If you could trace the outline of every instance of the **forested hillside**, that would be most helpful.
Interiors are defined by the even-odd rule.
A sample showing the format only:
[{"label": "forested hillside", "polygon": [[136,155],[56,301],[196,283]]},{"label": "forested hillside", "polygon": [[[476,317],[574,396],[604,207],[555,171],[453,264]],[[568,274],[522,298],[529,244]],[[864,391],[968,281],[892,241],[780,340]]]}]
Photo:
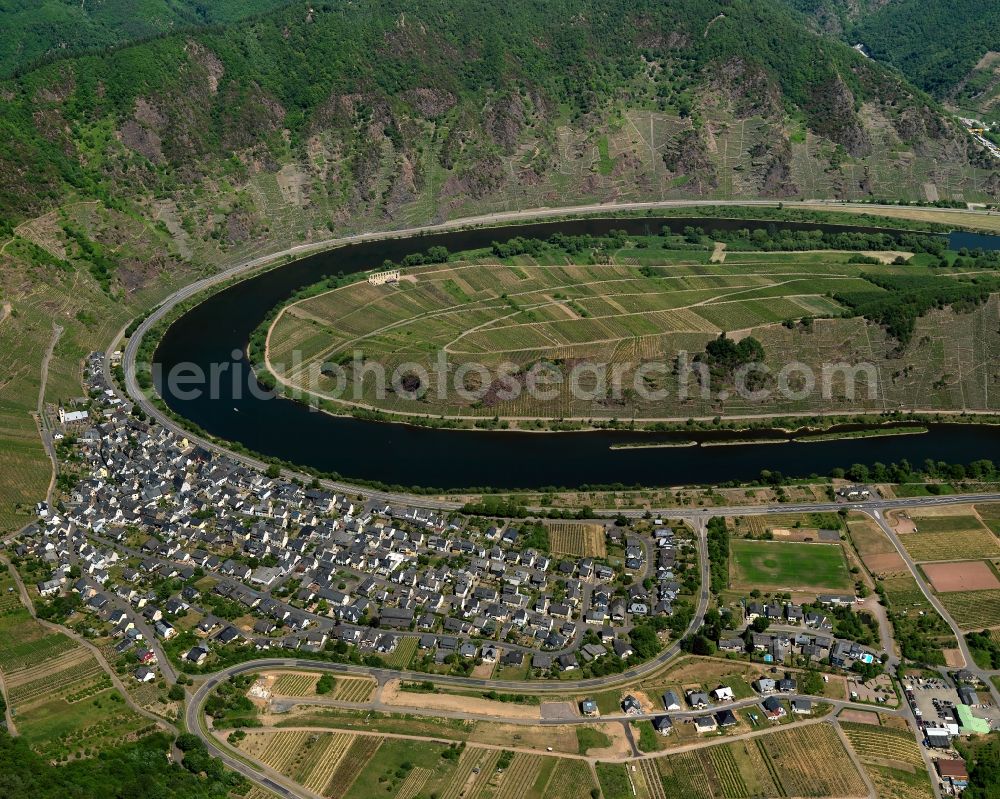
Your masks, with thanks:
[{"label": "forested hillside", "polygon": [[[680,0],[670,3],[624,0],[514,0],[501,6],[482,0],[427,0],[416,11],[398,0],[297,4],[250,22],[161,38],[102,55],[56,61],[5,85],[0,113],[0,203],[14,219],[36,212],[72,191],[105,199],[127,192],[165,196],[208,176],[237,187],[256,172],[278,172],[284,163],[296,163],[294,194],[340,213],[395,209],[425,194],[425,215],[511,191],[577,197],[617,195],[919,196],[940,174],[942,196],[990,196],[997,190],[987,162],[965,135],[899,79],[846,47],[816,38],[794,14],[767,0]],[[902,152],[910,178],[888,164]]]},{"label": "forested hillside", "polygon": [[891,64],[901,70],[911,81],[939,98],[947,97],[989,51],[1000,51],[1000,10],[994,0],[894,0],[874,12],[861,16],[848,34],[866,44],[875,58]]},{"label": "forested hillside", "polygon": [[939,99],[951,101],[960,107],[989,111],[995,106],[1000,90],[1000,74],[995,70],[1000,64],[1000,8],[994,0],[785,0],[789,5],[811,17],[822,31],[842,38],[850,44],[863,43],[875,59],[899,69],[907,79]]},{"label": "forested hillside", "polygon": [[63,56],[82,50],[99,50],[183,28],[232,22],[288,4],[292,0],[100,0],[96,3],[77,0],[0,0],[0,75],[9,75],[42,59]]},{"label": "forested hillside", "polygon": [[36,799],[129,799],[140,797],[151,799],[225,799],[232,796],[232,790],[246,785],[242,778],[225,770],[220,762],[208,756],[203,746],[198,746],[192,736],[184,736],[181,741],[186,746],[185,767],[168,762],[169,740],[159,735],[138,742],[102,752],[100,756],[63,765],[53,765],[37,755],[21,740],[0,731],[0,796]]}]

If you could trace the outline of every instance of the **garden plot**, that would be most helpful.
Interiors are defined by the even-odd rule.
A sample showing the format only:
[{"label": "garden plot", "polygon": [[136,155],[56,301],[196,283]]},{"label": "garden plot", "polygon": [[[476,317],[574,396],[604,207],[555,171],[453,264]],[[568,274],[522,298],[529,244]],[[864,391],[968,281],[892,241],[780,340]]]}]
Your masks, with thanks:
[{"label": "garden plot", "polygon": [[546,525],[549,531],[550,551],[560,554],[597,557],[605,557],[606,553],[604,526],[600,524],[571,522],[553,522]]}]

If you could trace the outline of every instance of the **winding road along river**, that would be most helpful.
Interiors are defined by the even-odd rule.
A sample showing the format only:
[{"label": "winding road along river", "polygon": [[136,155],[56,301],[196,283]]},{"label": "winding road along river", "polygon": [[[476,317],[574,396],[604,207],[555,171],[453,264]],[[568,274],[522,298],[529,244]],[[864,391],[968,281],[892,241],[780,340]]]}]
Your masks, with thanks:
[{"label": "winding road along river", "polygon": [[[262,398],[248,388],[253,378],[243,356],[250,335],[267,313],[297,290],[329,274],[374,268],[387,259],[399,261],[408,253],[441,244],[454,252],[517,236],[548,236],[555,232],[600,234],[612,229],[656,233],[666,224],[677,230],[689,225],[711,228],[764,226],[861,230],[841,226],[674,217],[582,219],[460,231],[357,243],[311,256],[254,276],[215,294],[177,320],[164,337],[154,357],[164,373],[183,363],[194,364],[206,373],[222,364],[232,375],[233,363],[242,362],[241,381],[221,380],[216,396],[185,397],[160,385],[161,394],[172,409],[217,437],[240,442],[253,451],[343,477],[400,485],[447,489],[488,486],[500,489],[622,484],[669,485],[753,479],[765,468],[797,476],[826,473],[834,467],[906,459],[918,465],[928,458],[958,463],[992,456],[1000,451],[1000,426],[935,424],[923,435],[816,442],[808,446],[759,444],[711,448],[638,448],[610,449],[611,445],[636,441],[707,440],[727,436],[746,438],[747,433],[636,433],[605,431],[552,434],[439,430],[329,416],[284,398]],[[1000,247],[1000,237],[978,236],[975,241],[961,241],[962,234],[955,234],[954,246]]]}]

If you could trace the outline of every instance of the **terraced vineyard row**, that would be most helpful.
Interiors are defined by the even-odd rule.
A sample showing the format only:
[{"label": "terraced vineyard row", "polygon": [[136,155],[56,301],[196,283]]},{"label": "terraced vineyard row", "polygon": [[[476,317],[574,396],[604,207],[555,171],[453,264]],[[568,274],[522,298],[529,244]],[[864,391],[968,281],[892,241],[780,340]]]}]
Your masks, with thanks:
[{"label": "terraced vineyard row", "polygon": [[639,767],[648,790],[651,799],[669,799],[664,787],[663,781],[655,765],[649,759],[639,760]]},{"label": "terraced vineyard row", "polygon": [[346,678],[338,678],[337,684],[330,697],[336,700],[348,702],[367,702],[371,696],[376,684],[371,680],[364,678],[360,679]]},{"label": "terraced vineyard row", "polygon": [[64,752],[77,752],[94,747],[105,748],[120,745],[156,731],[158,727],[154,724],[147,723],[145,719],[127,710],[104,717],[102,721],[60,735],[57,740],[50,740],[34,746],[42,756],[52,757]]},{"label": "terraced vineyard row", "polygon": [[68,703],[80,701],[112,686],[111,680],[93,657],[88,661],[76,667],[57,672],[46,678],[41,678],[28,682],[19,684],[9,689],[10,699],[19,706],[24,706],[39,702],[44,702],[58,697],[65,698]]},{"label": "terraced vineyard row", "polygon": [[420,767],[414,767],[407,776],[400,786],[393,799],[413,799],[420,794],[432,773],[430,770]]},{"label": "terraced vineyard row", "polygon": [[13,685],[30,682],[42,678],[47,678],[51,675],[66,669],[77,666],[89,658],[89,653],[82,648],[75,646],[66,650],[61,654],[16,670],[6,671],[8,684]]},{"label": "terraced vineyard row", "polygon": [[537,779],[545,759],[541,756],[522,753],[516,753],[512,762],[503,775],[498,789],[495,795],[495,799],[523,799],[529,792]]},{"label": "terraced vineyard row", "polygon": [[325,795],[331,799],[342,799],[358,776],[382,744],[383,738],[375,736],[363,736],[355,738],[342,758],[329,781]]},{"label": "terraced vineyard row", "polygon": [[841,726],[852,746],[861,758],[868,761],[882,761],[889,760],[907,764],[920,768],[924,767],[923,757],[918,744],[908,731],[891,729],[873,725],[842,721]]},{"label": "terraced vineyard row", "polygon": [[[482,777],[484,773],[491,773],[501,754],[497,751],[468,747],[463,752],[447,787],[440,795],[440,799],[458,799],[463,796],[474,794],[474,786]],[[477,775],[473,773],[476,768],[480,769]],[[465,787],[471,783],[471,787],[467,791]]]},{"label": "terraced vineyard row", "polygon": [[728,746],[715,746],[707,749],[706,754],[720,786],[723,796],[735,798],[749,796],[747,786],[741,774],[732,752]]},{"label": "terraced vineyard row", "polygon": [[939,598],[960,627],[964,630],[979,630],[991,627],[1000,626],[1000,589],[972,591],[950,592],[940,594]]},{"label": "terraced vineyard row", "polygon": [[272,733],[263,751],[257,756],[262,762],[280,772],[287,774],[290,770],[289,765],[295,763],[296,753],[301,752],[311,734],[307,732],[283,732],[279,733]]},{"label": "terraced vineyard row", "polygon": [[295,770],[290,776],[305,787],[317,793],[323,793],[355,737],[345,733],[325,734],[318,740],[314,742]]},{"label": "terraced vineyard row", "polygon": [[709,785],[708,777],[697,752],[686,752],[658,758],[656,762],[662,778],[662,786],[669,797],[684,796],[693,799],[713,799],[713,794]]},{"label": "terraced vineyard row", "polygon": [[314,674],[281,673],[276,678],[271,689],[274,694],[293,697],[306,696],[314,693],[316,684],[320,675]]},{"label": "terraced vineyard row", "polygon": [[782,787],[788,796],[807,797],[837,796],[844,797],[867,795],[867,786],[848,755],[834,729],[828,723],[777,732],[761,738],[762,748],[774,765]]},{"label": "terraced vineyard row", "polygon": [[4,637],[0,637],[0,668],[3,668],[6,674],[33,667],[42,662],[47,662],[61,654],[76,648],[76,644],[68,637],[58,633],[54,633],[31,639]]}]

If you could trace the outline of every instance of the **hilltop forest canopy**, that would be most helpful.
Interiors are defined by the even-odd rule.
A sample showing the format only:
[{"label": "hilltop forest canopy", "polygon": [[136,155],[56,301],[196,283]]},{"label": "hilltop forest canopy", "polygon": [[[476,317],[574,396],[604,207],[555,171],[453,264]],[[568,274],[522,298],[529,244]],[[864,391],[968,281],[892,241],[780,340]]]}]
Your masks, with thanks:
[{"label": "hilltop forest canopy", "polygon": [[[232,152],[255,147],[262,161],[303,150],[306,139],[319,129],[340,131],[353,176],[361,182],[370,174],[377,129],[400,150],[421,145],[422,128],[403,130],[403,120],[432,119],[447,113],[456,121],[442,147],[441,162],[448,169],[460,156],[481,164],[515,151],[520,132],[565,112],[578,123],[613,100],[692,118],[696,126],[707,86],[723,87],[746,112],[788,113],[850,153],[870,150],[858,111],[867,100],[913,116],[915,137],[960,135],[899,78],[839,43],[815,37],[796,14],[773,0],[514,0],[501,4],[478,0],[371,0],[352,4],[333,2],[297,3],[236,24],[164,36],[110,52],[56,61],[0,85],[0,199],[8,224],[50,206],[70,191],[114,204],[124,192],[147,190],[161,196],[189,183],[214,162],[241,169]],[[467,193],[488,194],[492,171],[480,169]],[[126,138],[143,158],[124,157],[119,143]],[[485,136],[464,135],[482,128]]]},{"label": "hilltop forest canopy", "polygon": [[895,66],[913,83],[941,100],[957,87],[987,52],[1000,50],[1000,17],[995,0],[822,0],[784,0],[792,7],[814,18],[823,30],[840,35],[848,43],[863,43],[875,59]]},{"label": "hilltop forest canopy", "polygon": [[1,0],[0,17],[3,21],[4,35],[0,39],[0,75],[7,76],[41,61],[138,41],[180,29],[232,22],[288,4],[294,0],[101,0],[97,2],[78,2],[74,0]]},{"label": "hilltop forest canopy", "polygon": [[0,731],[0,796],[30,799],[135,799],[227,799],[233,790],[247,785],[241,776],[226,771],[221,762],[210,757],[198,739],[190,735],[181,736],[177,743],[185,752],[184,767],[168,762],[169,739],[158,734],[118,748],[103,751],[97,757],[54,766],[35,754],[24,741]]}]

